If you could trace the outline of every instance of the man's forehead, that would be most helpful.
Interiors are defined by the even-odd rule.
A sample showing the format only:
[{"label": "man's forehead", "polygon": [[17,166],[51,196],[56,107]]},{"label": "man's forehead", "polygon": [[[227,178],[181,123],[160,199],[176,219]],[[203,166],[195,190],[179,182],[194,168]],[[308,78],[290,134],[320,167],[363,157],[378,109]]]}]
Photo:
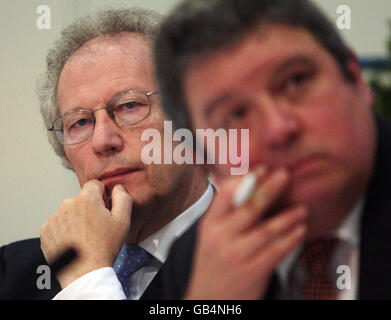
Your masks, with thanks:
[{"label": "man's forehead", "polygon": [[86,61],[90,60],[101,55],[104,55],[112,53],[121,53],[126,54],[130,52],[129,49],[138,50],[151,51],[152,47],[151,41],[146,39],[143,35],[136,33],[126,32],[113,35],[107,35],[99,36],[90,40],[85,43],[78,49],[73,53],[66,63],[67,64],[71,63],[76,59],[83,59]]},{"label": "man's forehead", "polygon": [[69,109],[75,108],[81,105],[85,106],[92,105],[96,103],[106,103],[116,95],[124,91],[135,89],[150,91],[154,83],[153,75],[151,47],[149,41],[137,34],[127,33],[117,37],[107,36],[96,38],[88,42],[81,48],[68,60],[61,73],[57,91],[59,103],[62,112]]},{"label": "man's forehead", "polygon": [[303,28],[299,27],[294,27],[282,24],[272,24],[270,25],[261,25],[251,32],[247,32],[237,41],[220,49],[206,51],[205,55],[198,55],[191,59],[187,66],[189,68],[198,64],[198,66],[192,69],[196,69],[200,66],[210,62],[211,69],[216,61],[231,63],[231,69],[235,69],[233,58],[238,55],[238,60],[245,64],[248,62],[239,55],[253,57],[255,61],[264,62],[269,66],[269,60],[275,60],[289,58],[292,54],[309,51],[315,49],[323,49],[310,32]]},{"label": "man's forehead", "polygon": [[[266,79],[268,75],[272,75],[279,71],[285,66],[289,66],[296,61],[300,63],[314,59],[319,59],[322,54],[327,52],[315,39],[310,32],[302,28],[298,28],[285,25],[270,25],[266,26],[262,26],[254,31],[245,35],[241,40],[232,45],[210,53],[201,58],[195,60],[187,66],[184,76],[185,84],[185,90],[198,85],[205,86],[205,82],[200,82],[199,79],[208,79],[213,85],[210,91],[213,97],[216,92],[225,91],[231,88],[235,85],[242,83],[239,79],[247,80],[254,75],[261,76]],[[221,79],[221,74],[224,74],[224,79]]]}]

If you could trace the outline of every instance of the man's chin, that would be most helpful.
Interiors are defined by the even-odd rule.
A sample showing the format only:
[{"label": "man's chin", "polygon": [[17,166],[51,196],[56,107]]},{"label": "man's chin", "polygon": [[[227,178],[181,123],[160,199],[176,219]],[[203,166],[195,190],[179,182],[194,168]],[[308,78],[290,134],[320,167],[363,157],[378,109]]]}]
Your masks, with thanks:
[{"label": "man's chin", "polygon": [[[138,211],[145,207],[148,207],[149,203],[152,202],[153,196],[152,191],[148,190],[148,187],[144,185],[139,185],[137,188],[129,185],[130,184],[123,184],[125,189],[132,199],[133,202],[132,207],[132,212],[137,208]],[[105,192],[104,199],[106,207],[111,211],[112,205],[112,191],[116,184],[112,184],[114,185],[109,185],[105,186]]]},{"label": "man's chin", "polygon": [[340,190],[340,184],[329,176],[319,175],[320,176],[307,177],[303,179],[295,179],[292,184],[286,197],[286,201],[291,204],[302,204],[310,208],[315,208],[319,206],[323,206],[325,203],[330,204],[331,199],[334,199],[333,195],[335,194],[336,190]]},{"label": "man's chin", "polygon": [[156,210],[156,206],[158,205],[158,201],[155,199],[156,197],[155,193],[151,190],[146,188],[143,188],[143,192],[140,192],[141,187],[139,190],[134,190],[131,192],[127,191],[131,197],[133,201],[132,210],[133,211]]}]

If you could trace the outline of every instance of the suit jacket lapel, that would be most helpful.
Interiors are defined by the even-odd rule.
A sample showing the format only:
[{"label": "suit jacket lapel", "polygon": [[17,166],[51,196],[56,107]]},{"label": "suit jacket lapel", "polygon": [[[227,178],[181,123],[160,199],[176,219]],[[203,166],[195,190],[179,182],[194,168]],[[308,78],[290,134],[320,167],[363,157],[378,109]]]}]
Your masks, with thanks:
[{"label": "suit jacket lapel", "polygon": [[374,174],[367,193],[367,199],[362,217],[361,227],[359,286],[358,299],[391,299],[391,125],[382,119],[377,118],[378,134],[378,141]]}]

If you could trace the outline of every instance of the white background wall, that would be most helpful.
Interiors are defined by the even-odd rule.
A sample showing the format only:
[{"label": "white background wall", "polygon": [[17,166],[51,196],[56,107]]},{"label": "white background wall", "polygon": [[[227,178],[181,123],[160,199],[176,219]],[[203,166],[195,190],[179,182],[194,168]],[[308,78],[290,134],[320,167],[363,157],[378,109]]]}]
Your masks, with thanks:
[{"label": "white background wall", "polygon": [[[77,180],[73,173],[63,168],[48,143],[35,92],[36,79],[44,67],[45,53],[63,28],[76,18],[85,14],[92,9],[109,6],[140,6],[158,11],[165,14],[178,0],[134,0],[120,1],[86,0],[0,0],[0,174],[0,245],[26,238],[39,236],[39,228],[59,206],[63,199],[76,195],[79,189]],[[385,41],[387,33],[386,17],[391,18],[391,0],[316,0],[318,4],[325,9],[329,16],[336,22],[336,8],[342,4],[350,5],[352,12],[352,29],[343,32],[344,36],[360,55],[382,55],[385,51]],[[36,11],[37,7],[44,4],[51,8],[51,30],[38,30],[35,23],[39,15]]]}]

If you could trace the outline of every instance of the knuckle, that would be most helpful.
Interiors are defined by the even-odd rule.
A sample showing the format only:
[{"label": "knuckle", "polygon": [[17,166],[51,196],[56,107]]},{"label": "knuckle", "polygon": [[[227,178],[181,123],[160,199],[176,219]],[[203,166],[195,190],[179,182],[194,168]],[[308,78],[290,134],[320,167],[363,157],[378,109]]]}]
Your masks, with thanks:
[{"label": "knuckle", "polygon": [[104,189],[104,185],[101,181],[94,179],[92,180],[90,180],[85,183],[81,191],[86,191],[90,193],[93,193],[102,190],[103,187]]},{"label": "knuckle", "polygon": [[79,193],[76,197],[76,199],[81,200],[79,199],[85,200],[83,199],[88,199],[91,195],[91,190],[88,188],[83,187]]},{"label": "knuckle", "polygon": [[72,206],[73,205],[73,201],[75,200],[68,198],[64,200],[63,200],[60,206],[60,209],[64,210]]},{"label": "knuckle", "polygon": [[241,176],[234,176],[227,178],[227,180],[221,185],[221,189],[220,194],[225,197],[231,197],[233,192],[241,181]]},{"label": "knuckle", "polygon": [[96,179],[93,179],[88,182],[92,187],[93,185],[96,186],[94,185],[99,186],[103,186],[104,184],[100,181]]},{"label": "knuckle", "polygon": [[88,210],[89,207],[95,202],[93,197],[92,194],[87,191],[83,191],[79,193],[79,194],[76,198],[76,205],[78,209],[83,211]]},{"label": "knuckle", "polygon": [[91,187],[86,187],[88,188],[83,187],[83,188],[77,196],[78,201],[85,202],[91,202],[95,203],[98,199],[102,199],[102,191],[99,186],[99,188],[98,188],[95,186]]}]

